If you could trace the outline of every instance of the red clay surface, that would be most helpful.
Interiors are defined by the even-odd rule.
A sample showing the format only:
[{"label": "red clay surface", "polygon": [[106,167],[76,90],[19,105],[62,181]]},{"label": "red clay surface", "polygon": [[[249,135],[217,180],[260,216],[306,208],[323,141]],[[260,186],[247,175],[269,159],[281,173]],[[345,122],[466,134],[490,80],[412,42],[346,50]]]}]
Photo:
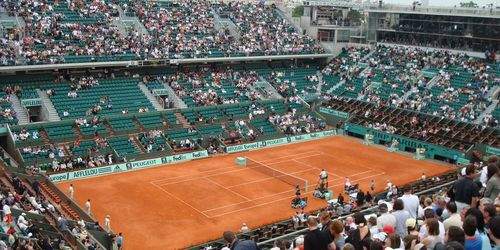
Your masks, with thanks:
[{"label": "red clay surface", "polygon": [[176,164],[79,180],[57,184],[66,193],[69,185],[73,183],[78,204],[83,207],[86,200],[91,199],[93,213],[96,219],[102,223],[106,214],[111,215],[111,225],[113,232],[123,232],[125,249],[178,249],[220,238],[225,230],[239,230],[243,222],[253,228],[290,218],[296,211],[289,206],[294,194],[294,187],[253,169],[240,166],[234,163],[237,156],[247,156],[279,170],[309,180],[309,204],[305,211],[316,210],[326,206],[326,201],[314,198],[312,192],[317,182],[319,173],[322,167],[329,172],[329,184],[336,197],[343,188],[345,177],[349,176],[353,184],[359,183],[362,190],[367,190],[371,179],[375,180],[377,190],[382,190],[387,179],[398,185],[415,181],[424,173],[429,177],[447,172],[451,168],[425,161],[417,161],[408,156],[388,152],[383,149],[366,146],[359,142],[349,138],[338,136],[329,138],[241,153],[221,156]]}]

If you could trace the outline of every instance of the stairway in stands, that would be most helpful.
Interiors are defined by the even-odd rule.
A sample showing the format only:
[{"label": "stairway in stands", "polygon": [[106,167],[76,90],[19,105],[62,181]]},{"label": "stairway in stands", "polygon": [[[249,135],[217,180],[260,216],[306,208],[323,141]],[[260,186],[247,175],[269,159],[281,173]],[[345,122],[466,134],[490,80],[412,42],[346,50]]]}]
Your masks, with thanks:
[{"label": "stairway in stands", "polygon": [[188,128],[192,126],[190,124],[181,113],[177,113],[177,112],[173,114],[176,116],[176,117],[178,121],[180,121],[183,126],[183,128]]}]

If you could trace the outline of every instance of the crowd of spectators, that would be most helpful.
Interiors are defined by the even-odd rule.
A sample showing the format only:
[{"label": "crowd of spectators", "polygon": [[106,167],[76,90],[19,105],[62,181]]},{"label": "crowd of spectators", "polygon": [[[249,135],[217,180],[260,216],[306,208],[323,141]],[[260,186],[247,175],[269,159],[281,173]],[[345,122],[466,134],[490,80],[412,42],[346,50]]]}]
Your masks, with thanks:
[{"label": "crowd of spectators", "polygon": [[187,96],[191,97],[197,106],[210,106],[220,104],[234,104],[246,99],[255,100],[261,96],[255,91],[250,89],[254,82],[259,79],[255,71],[245,71],[241,72],[228,68],[217,70],[204,67],[199,70],[179,73],[167,78],[167,82],[175,91],[178,96],[183,97]]},{"label": "crowd of spectators", "polygon": [[[28,64],[66,63],[69,56],[88,56],[92,62],[104,57],[106,61],[125,56],[127,60],[149,58],[185,58],[215,56],[262,54],[286,54],[325,53],[320,45],[310,38],[297,33],[285,19],[279,17],[274,7],[257,3],[192,1],[178,0],[170,2],[144,1],[146,0],[122,2],[98,0],[89,2],[80,0],[66,2],[61,1],[35,0],[13,1],[2,1],[2,7],[6,9],[10,15],[18,15],[24,19],[26,26],[16,28],[1,39],[0,58],[2,65],[11,65],[23,61]],[[126,13],[132,13],[139,19],[149,34],[143,34],[135,30],[130,30],[125,33],[113,25],[113,19],[119,15],[118,7],[123,9]],[[215,13],[231,18],[241,35],[237,40],[226,27],[216,27]],[[17,54],[23,59],[16,58]]]},{"label": "crowd of spectators", "polygon": [[[340,194],[338,199],[334,200],[329,207],[317,213],[307,214],[302,210],[296,212],[292,217],[294,228],[299,229],[305,226],[309,230],[304,234],[290,240],[284,239],[276,240],[272,250],[288,249],[299,250],[330,250],[334,249],[353,250],[407,249],[412,250],[434,249],[455,249],[474,250],[497,249],[500,245],[500,173],[499,168],[500,162],[497,156],[491,156],[484,165],[478,162],[459,169],[456,180],[452,186],[443,188],[435,194],[418,196],[414,194],[410,185],[403,186],[389,197],[381,196],[372,197],[368,191],[366,195],[358,195],[364,191],[359,190],[358,194],[353,198],[345,198]],[[252,242],[230,237],[225,232],[224,237],[228,243],[229,248],[241,245],[248,246],[244,249],[258,249]],[[356,212],[342,219],[332,219],[344,214],[361,209],[369,208],[364,213]],[[421,180],[427,181],[424,173]],[[439,179],[433,178],[429,181],[439,181]]]}]

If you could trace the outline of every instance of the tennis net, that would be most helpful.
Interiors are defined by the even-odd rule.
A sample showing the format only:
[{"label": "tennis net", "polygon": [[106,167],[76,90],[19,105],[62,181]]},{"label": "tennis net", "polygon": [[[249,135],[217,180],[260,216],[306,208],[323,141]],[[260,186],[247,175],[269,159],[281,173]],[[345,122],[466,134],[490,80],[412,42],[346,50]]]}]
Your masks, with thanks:
[{"label": "tennis net", "polygon": [[301,189],[302,190],[306,192],[308,191],[308,181],[305,179],[300,178],[273,168],[263,163],[254,160],[250,158],[246,157],[246,166],[249,168],[267,175],[277,179],[290,185],[295,186],[299,185]]}]

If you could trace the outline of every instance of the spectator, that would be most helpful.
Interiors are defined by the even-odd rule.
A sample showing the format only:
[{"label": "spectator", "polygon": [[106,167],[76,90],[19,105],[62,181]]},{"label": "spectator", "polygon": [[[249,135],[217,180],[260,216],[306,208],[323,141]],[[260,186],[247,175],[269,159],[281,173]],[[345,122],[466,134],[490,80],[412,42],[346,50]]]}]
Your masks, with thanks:
[{"label": "spectator", "polygon": [[382,203],[379,205],[379,209],[380,215],[377,219],[377,225],[379,229],[379,231],[383,231],[383,229],[386,225],[390,225],[394,227],[396,226],[396,217],[388,212],[388,207],[386,203]]},{"label": "spectator", "polygon": [[466,250],[481,250],[482,248],[482,241],[480,237],[476,234],[477,226],[477,221],[475,217],[471,215],[465,218],[463,225],[463,227],[465,235],[465,241],[464,246]]},{"label": "spectator", "polygon": [[402,188],[404,190],[402,190],[404,194],[403,195],[400,199],[403,201],[404,205],[404,210],[408,212],[411,218],[417,219],[419,204],[419,200],[416,195],[412,194],[412,190],[411,186],[407,185]]},{"label": "spectator", "polygon": [[427,230],[426,231],[428,232],[426,237],[423,238],[422,241],[427,248],[428,249],[434,249],[435,245],[439,243],[443,244],[443,239],[440,235],[440,229],[439,224],[437,220],[433,218],[429,219],[426,219],[426,224],[425,226]]},{"label": "spectator", "polygon": [[457,207],[455,203],[456,202],[451,201],[446,204],[446,209],[448,212],[448,218],[443,222],[446,231],[452,226],[460,227],[461,228],[463,223],[461,217],[459,213],[457,213]]},{"label": "spectator", "polygon": [[[476,228],[476,235],[478,235],[482,241],[482,250],[491,250],[491,245],[490,245],[488,236],[484,226],[485,226],[484,216],[483,215],[479,209],[475,208],[469,208],[465,214],[465,217],[471,216],[475,217],[476,223],[475,222]],[[465,227],[464,225],[464,229],[465,231]]]},{"label": "spectator", "polygon": [[453,241],[458,242],[462,245],[464,245],[465,241],[465,234],[462,228],[460,227],[455,226],[451,226],[447,229],[446,233],[445,240],[446,243],[451,242]]},{"label": "spectator", "polygon": [[231,231],[226,231],[222,234],[225,241],[229,243],[229,246],[231,250],[258,250],[260,249],[255,242],[248,240],[241,241],[237,238],[235,233]]},{"label": "spectator", "polygon": [[461,212],[465,208],[470,207],[475,208],[477,205],[479,194],[479,190],[478,186],[474,183],[475,173],[475,169],[474,165],[470,165],[465,168],[465,176],[457,181],[454,185],[455,200],[457,207],[457,211]]},{"label": "spectator", "polygon": [[486,187],[484,194],[484,197],[490,198],[491,200],[495,200],[495,199],[500,193],[500,171],[499,171],[497,166],[495,165],[489,165],[488,168],[488,176],[492,176],[487,180]]},{"label": "spectator", "polygon": [[318,227],[317,217],[309,216],[308,220],[307,221],[308,228],[309,230],[304,239],[304,250],[327,250],[329,242],[328,241],[328,236],[320,231]]},{"label": "spectator", "polygon": [[437,231],[442,241],[444,240],[445,232],[444,224],[441,222],[435,219],[435,215],[434,211],[430,208],[428,208],[424,210],[424,214],[425,224],[421,226],[419,234],[419,237],[422,239],[429,235],[428,229],[427,222],[434,219],[438,225],[438,229]]},{"label": "spectator", "polygon": [[393,206],[393,210],[392,214],[396,219],[395,233],[399,236],[403,236],[403,237],[407,235],[407,231],[406,224],[407,219],[411,218],[411,217],[408,211],[404,210],[404,203],[402,199],[396,199]]},{"label": "spectator", "polygon": [[371,242],[370,237],[371,237],[369,228],[368,227],[364,215],[358,212],[353,215],[355,224],[356,224],[357,228],[353,229],[348,232],[348,236],[346,239],[346,243],[349,243],[353,245],[355,250],[363,250],[364,247],[369,248]]},{"label": "spectator", "polygon": [[333,241],[329,244],[329,249],[334,249],[341,250],[345,243],[345,239],[343,234],[344,230],[343,223],[338,220],[337,219],[332,221],[329,225],[328,231],[329,231],[331,240]]},{"label": "spectator", "polygon": [[500,215],[496,215],[498,216],[493,217],[490,222],[490,227],[488,230],[488,234],[490,235],[490,239],[494,242],[494,249],[497,250],[500,246]]}]

